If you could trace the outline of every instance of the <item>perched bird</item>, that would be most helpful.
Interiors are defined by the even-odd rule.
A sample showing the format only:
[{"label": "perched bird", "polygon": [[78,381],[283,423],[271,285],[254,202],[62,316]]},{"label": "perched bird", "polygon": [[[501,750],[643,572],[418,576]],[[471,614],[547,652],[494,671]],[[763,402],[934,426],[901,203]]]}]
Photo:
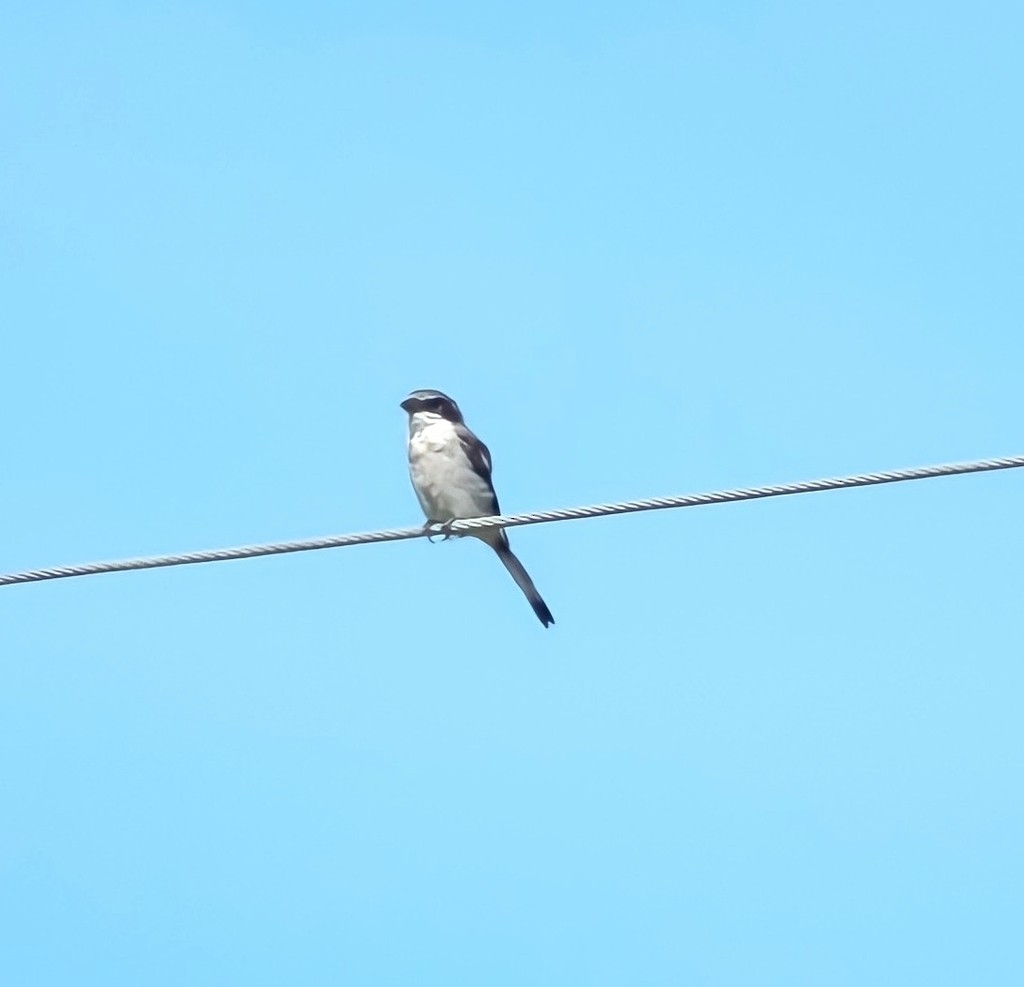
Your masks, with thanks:
[{"label": "perched bird", "polygon": [[[429,525],[446,523],[456,519],[500,515],[500,509],[491,478],[492,466],[490,453],[485,444],[465,425],[462,413],[454,400],[437,390],[415,390],[400,405],[409,415],[408,459],[411,480]],[[545,627],[554,623],[554,618],[525,569],[511,550],[505,530],[500,527],[466,533],[480,539],[492,547],[528,600],[537,616]]]}]

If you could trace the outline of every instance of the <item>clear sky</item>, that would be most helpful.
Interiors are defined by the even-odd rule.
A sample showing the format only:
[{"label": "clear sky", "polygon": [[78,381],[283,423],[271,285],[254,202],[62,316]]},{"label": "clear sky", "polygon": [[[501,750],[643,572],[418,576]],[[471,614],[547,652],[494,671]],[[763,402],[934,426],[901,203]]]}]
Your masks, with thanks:
[{"label": "clear sky", "polygon": [[[405,465],[405,393],[426,386],[450,392],[492,450],[501,505],[510,513],[1024,452],[1024,206],[1020,3],[761,3],[40,3],[0,13],[0,254],[4,479],[0,487],[0,571],[420,524]],[[494,556],[478,542],[409,542],[0,589],[0,982],[15,985],[724,985],[1024,983],[1024,648],[1021,643],[1023,471],[781,500],[517,529],[511,539],[558,620],[544,631]]]}]

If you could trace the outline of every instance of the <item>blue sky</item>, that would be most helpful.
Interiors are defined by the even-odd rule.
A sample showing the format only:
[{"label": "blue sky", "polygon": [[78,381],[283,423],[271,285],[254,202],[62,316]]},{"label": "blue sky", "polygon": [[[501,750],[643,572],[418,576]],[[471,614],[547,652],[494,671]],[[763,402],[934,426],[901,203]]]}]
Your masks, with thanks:
[{"label": "blue sky", "polygon": [[[5,409],[0,571],[419,524],[405,469],[403,396],[418,386],[449,391],[492,450],[501,505],[511,512],[1022,453],[1022,13],[1015,3],[330,4],[32,4],[0,13],[0,264]],[[1009,984],[1022,978],[1024,665],[1020,642],[1022,474],[1014,472],[782,500],[518,529],[511,539],[558,620],[544,632],[494,557],[480,544],[412,542],[0,589],[0,981],[22,984]]]}]

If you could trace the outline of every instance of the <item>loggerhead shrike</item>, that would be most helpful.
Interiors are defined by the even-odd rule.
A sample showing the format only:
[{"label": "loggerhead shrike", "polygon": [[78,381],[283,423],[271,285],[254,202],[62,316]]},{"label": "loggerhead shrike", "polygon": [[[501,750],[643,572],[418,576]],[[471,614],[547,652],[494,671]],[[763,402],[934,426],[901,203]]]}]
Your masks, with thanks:
[{"label": "loggerhead shrike", "polygon": [[[427,389],[413,391],[400,405],[409,415],[408,457],[411,481],[429,525],[460,519],[499,515],[500,509],[491,479],[492,464],[489,450],[465,424],[462,414],[455,401],[441,392]],[[554,623],[553,617],[523,566],[512,552],[504,528],[491,528],[467,533],[482,540],[493,548],[527,598],[537,616],[545,627]]]}]

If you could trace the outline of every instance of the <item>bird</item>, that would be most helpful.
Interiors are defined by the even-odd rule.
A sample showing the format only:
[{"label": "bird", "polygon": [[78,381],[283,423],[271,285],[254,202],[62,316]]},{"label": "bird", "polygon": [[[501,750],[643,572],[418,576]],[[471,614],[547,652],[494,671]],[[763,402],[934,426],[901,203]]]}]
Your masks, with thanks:
[{"label": "bird", "polygon": [[[492,460],[488,448],[467,426],[456,402],[441,391],[430,389],[412,391],[400,404],[409,415],[408,456],[410,477],[413,487],[427,520],[427,528],[448,524],[453,520],[497,515],[501,513],[492,481]],[[554,618],[526,570],[511,550],[506,532],[502,527],[466,532],[492,547],[528,601],[545,628],[554,623]]]}]

